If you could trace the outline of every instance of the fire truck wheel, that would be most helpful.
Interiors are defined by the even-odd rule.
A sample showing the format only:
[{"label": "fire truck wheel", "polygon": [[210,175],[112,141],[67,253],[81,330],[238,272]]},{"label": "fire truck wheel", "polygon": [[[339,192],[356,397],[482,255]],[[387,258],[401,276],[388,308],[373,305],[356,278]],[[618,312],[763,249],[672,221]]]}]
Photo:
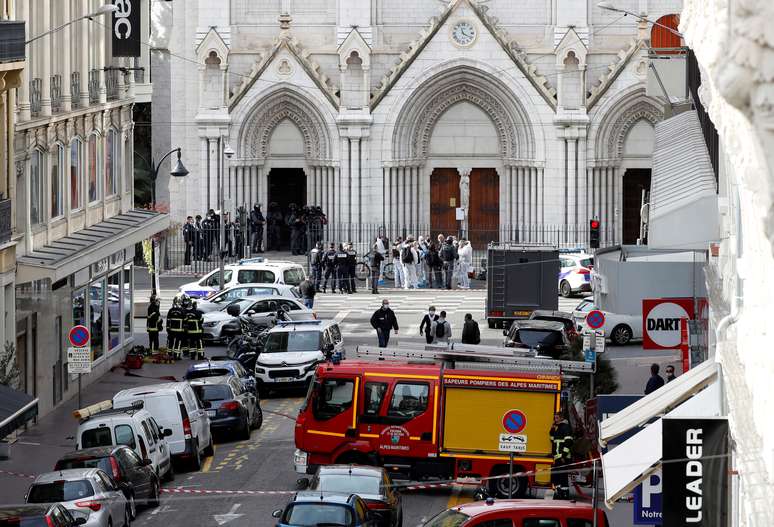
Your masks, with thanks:
[{"label": "fire truck wheel", "polygon": [[[496,478],[489,481],[489,488],[490,494],[502,499],[509,497],[509,477]],[[528,487],[528,478],[521,476],[513,476],[513,487],[512,492],[513,498],[521,498],[526,495]],[[492,476],[507,475],[509,471],[507,466],[501,466],[494,469]],[[519,472],[524,471],[524,467],[514,466],[514,472]]]}]

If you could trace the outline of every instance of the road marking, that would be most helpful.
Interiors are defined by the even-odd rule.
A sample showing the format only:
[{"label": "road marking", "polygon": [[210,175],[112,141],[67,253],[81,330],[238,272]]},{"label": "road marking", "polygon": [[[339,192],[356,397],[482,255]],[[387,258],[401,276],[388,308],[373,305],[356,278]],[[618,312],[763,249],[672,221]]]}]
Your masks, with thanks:
[{"label": "road marking", "polygon": [[161,507],[157,507],[152,513],[151,511],[151,515],[156,515],[162,513],[174,512],[178,511],[176,509],[172,509],[167,505],[162,505]]},{"label": "road marking", "polygon": [[347,310],[343,311],[339,311],[335,316],[333,320],[337,323],[341,323],[349,314],[351,310]]},{"label": "road marking", "polygon": [[244,515],[245,514],[237,514],[236,512],[242,504],[236,503],[231,506],[231,507],[228,513],[224,514],[220,514],[212,515],[218,525],[221,526],[231,521]]},{"label": "road marking", "polygon": [[212,446],[213,454],[205,459],[203,464],[202,467],[202,472],[209,472],[214,459],[215,458],[216,448],[214,442]]}]

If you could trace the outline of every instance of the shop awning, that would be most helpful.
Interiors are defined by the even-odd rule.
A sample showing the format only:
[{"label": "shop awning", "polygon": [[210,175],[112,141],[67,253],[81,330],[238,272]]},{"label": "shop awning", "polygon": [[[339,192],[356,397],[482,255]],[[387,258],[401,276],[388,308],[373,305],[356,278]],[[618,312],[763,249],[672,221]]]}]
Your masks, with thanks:
[{"label": "shop awning", "polygon": [[22,426],[28,421],[36,417],[38,412],[38,399],[4,385],[0,385],[0,439],[2,439],[15,430]]},{"label": "shop awning", "polygon": [[170,220],[167,214],[137,209],[115,216],[36,249],[27,255],[18,258],[17,284],[47,278],[54,282],[64,278],[98,261],[148,238],[169,227]]},{"label": "shop awning", "polygon": [[[632,437],[616,446],[602,456],[602,466],[605,485],[605,501],[611,508],[615,502],[660,467],[662,458],[662,419],[659,418]],[[715,376],[709,385],[704,385],[703,389],[689,398],[667,413],[667,417],[713,417],[722,415],[721,395],[720,384]],[[661,390],[656,391],[602,423],[603,424],[617,417]],[[685,374],[665,386],[670,386],[686,375]],[[710,362],[715,367],[716,373],[718,365]],[[699,369],[702,365],[691,371]]]},{"label": "shop awning", "polygon": [[717,380],[720,365],[710,360],[701,364],[626,408],[600,423],[599,441],[604,444],[611,439],[635,428],[642,426],[653,419],[670,411],[709,385]]}]

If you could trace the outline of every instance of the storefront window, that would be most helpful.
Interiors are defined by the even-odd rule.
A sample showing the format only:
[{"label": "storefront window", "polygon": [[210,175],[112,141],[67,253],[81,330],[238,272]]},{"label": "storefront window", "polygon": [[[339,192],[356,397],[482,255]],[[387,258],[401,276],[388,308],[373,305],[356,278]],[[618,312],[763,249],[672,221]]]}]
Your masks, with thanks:
[{"label": "storefront window", "polygon": [[133,306],[132,279],[132,265],[128,265],[124,267],[123,274],[123,293],[122,298],[123,302],[124,332],[124,339],[125,341],[132,336],[132,310]]},{"label": "storefront window", "polygon": [[44,153],[39,150],[35,150],[31,156],[30,171],[30,221],[32,225],[42,224],[45,220],[44,215],[43,187],[44,169]]},{"label": "storefront window", "polygon": [[81,199],[82,163],[82,144],[80,139],[74,139],[70,146],[70,210],[78,210],[82,206]]},{"label": "storefront window", "polygon": [[90,284],[90,312],[91,310],[90,323],[92,357],[95,362],[104,355],[104,335],[103,331],[104,325],[105,279],[103,279]]},{"label": "storefront window", "polygon": [[107,302],[107,309],[109,326],[109,350],[113,350],[120,345],[120,333],[122,320],[120,311],[121,307],[121,287],[122,273],[120,271],[108,277]]},{"label": "storefront window", "polygon": [[51,203],[51,217],[56,218],[64,215],[63,198],[63,192],[65,173],[65,166],[66,160],[65,153],[65,149],[63,145],[57,144],[51,157],[50,181]]},{"label": "storefront window", "polygon": [[72,308],[73,326],[78,325],[84,325],[86,321],[85,289],[82,288],[77,290],[73,293]]},{"label": "storefront window", "polygon": [[95,133],[89,136],[88,147],[88,189],[89,203],[99,200],[101,196],[101,177],[103,160],[102,160],[99,135]]}]

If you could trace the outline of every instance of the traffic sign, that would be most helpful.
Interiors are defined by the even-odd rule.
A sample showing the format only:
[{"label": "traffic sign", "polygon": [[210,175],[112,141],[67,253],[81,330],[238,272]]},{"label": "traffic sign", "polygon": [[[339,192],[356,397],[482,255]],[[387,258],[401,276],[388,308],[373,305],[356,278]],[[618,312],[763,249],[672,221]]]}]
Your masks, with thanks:
[{"label": "traffic sign", "polygon": [[73,347],[77,348],[81,348],[86,347],[89,343],[90,338],[90,334],[89,330],[86,326],[80,325],[75,325],[70,331],[68,336],[69,340]]},{"label": "traffic sign", "polygon": [[633,524],[638,525],[662,525],[662,492],[661,473],[658,471],[647,478],[633,490],[634,513],[633,520]]},{"label": "traffic sign", "polygon": [[591,310],[586,317],[586,323],[590,329],[598,329],[604,326],[605,322],[605,316],[603,312],[599,310]]},{"label": "traffic sign", "polygon": [[73,347],[68,348],[67,355],[68,373],[75,374],[91,373],[92,365],[90,347]]},{"label": "traffic sign", "polygon": [[595,331],[595,338],[594,349],[597,354],[604,353],[606,345],[606,340],[604,331]]},{"label": "traffic sign", "polygon": [[585,362],[591,363],[595,363],[596,361],[596,351],[591,349],[586,349],[588,350],[584,350],[584,356]]},{"label": "traffic sign", "polygon": [[503,427],[508,432],[512,434],[518,434],[523,431],[527,423],[526,415],[521,410],[513,409],[505,413],[502,420]]},{"label": "traffic sign", "polygon": [[511,434],[499,434],[499,451],[506,452],[527,452],[527,435]]}]

